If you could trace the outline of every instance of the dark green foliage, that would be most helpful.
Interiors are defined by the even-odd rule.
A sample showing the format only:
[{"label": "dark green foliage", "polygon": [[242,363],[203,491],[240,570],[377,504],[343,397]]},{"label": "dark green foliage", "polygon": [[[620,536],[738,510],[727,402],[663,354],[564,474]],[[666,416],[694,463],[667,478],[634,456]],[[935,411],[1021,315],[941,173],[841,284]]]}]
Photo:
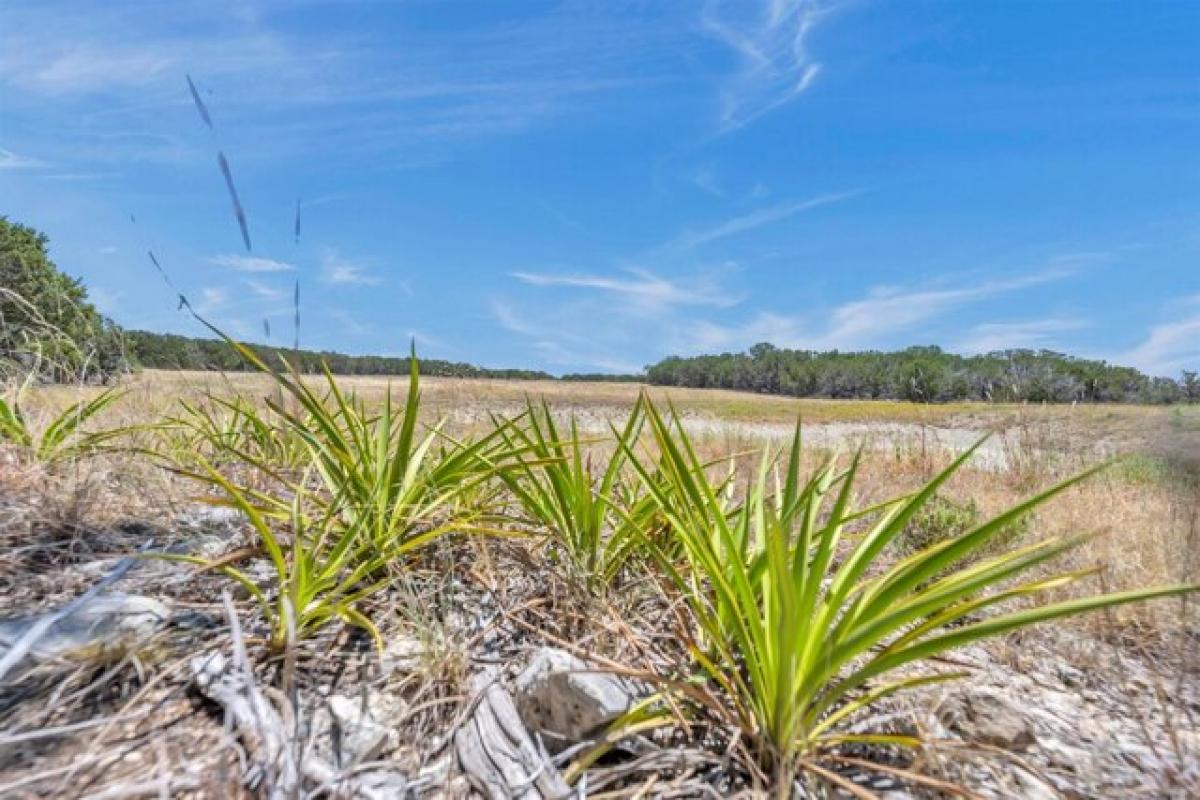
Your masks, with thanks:
[{"label": "dark green foliage", "polygon": [[36,368],[42,377],[54,380],[105,380],[124,367],[123,341],[119,328],[101,316],[88,301],[86,289],[80,281],[59,271],[47,254],[47,236],[33,229],[0,217],[0,368],[24,372]]},{"label": "dark green foliage", "polygon": [[[131,357],[142,367],[164,369],[251,371],[256,369],[224,341],[142,331],[129,331],[125,333]],[[248,348],[261,360],[270,364],[277,364],[281,355],[303,373],[319,373],[326,363],[330,372],[339,375],[408,375],[409,357],[357,356],[325,351],[295,350],[248,343]],[[418,359],[420,375],[443,377],[519,379],[551,379],[548,373],[533,370],[480,368],[469,364],[441,360]]]},{"label": "dark green foliage", "polygon": [[568,373],[560,376],[559,380],[570,382],[610,382],[641,383],[645,383],[645,374],[639,374],[587,373]]},{"label": "dark green foliage", "polygon": [[974,356],[955,355],[934,347],[914,347],[898,352],[826,352],[780,349],[766,343],[754,346],[746,353],[667,358],[648,368],[646,379],[654,385],[733,389],[792,396],[843,399],[886,399],[932,402],[967,400],[1022,402],[1122,402],[1169,403],[1200,400],[1200,385],[1194,373],[1185,373],[1180,381],[1159,377],[1151,378],[1133,368],[1073,357],[1046,350],[1009,350]]},{"label": "dark green foliage", "polygon": [[1190,402],[1200,402],[1200,381],[1195,371],[1183,370],[1179,383],[1179,387],[1184,399]]}]

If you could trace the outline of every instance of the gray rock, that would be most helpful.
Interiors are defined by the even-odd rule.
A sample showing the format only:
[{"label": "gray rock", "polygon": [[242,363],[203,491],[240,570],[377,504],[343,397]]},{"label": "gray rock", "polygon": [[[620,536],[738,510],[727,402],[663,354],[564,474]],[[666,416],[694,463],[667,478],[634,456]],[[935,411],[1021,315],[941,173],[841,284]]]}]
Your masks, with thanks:
[{"label": "gray rock", "polygon": [[532,731],[540,734],[550,752],[558,752],[576,743],[589,739],[627,711],[633,702],[633,697],[622,681],[614,676],[594,671],[583,661],[564,651],[552,648],[543,648],[536,653],[516,681],[516,704],[525,725]]},{"label": "gray rock", "polygon": [[1018,706],[1017,701],[1006,694],[992,689],[979,689],[950,701],[942,715],[945,724],[968,739],[1010,750],[1021,750],[1034,743],[1035,738],[1033,729]]},{"label": "gray rock", "polygon": [[200,528],[228,528],[236,525],[247,519],[240,509],[223,506],[216,506],[204,504],[198,504],[177,515],[177,519],[180,523]]},{"label": "gray rock", "polygon": [[313,725],[316,735],[316,754],[336,767],[343,768],[373,760],[395,744],[395,735],[388,721],[398,715],[404,703],[397,698],[372,692],[364,698],[353,698],[342,695],[334,695],[328,698],[325,705],[314,714]]},{"label": "gray rock", "polygon": [[414,671],[419,667],[427,649],[420,639],[412,636],[396,634],[390,637],[380,657],[380,664],[383,675],[389,676],[396,672],[403,673],[409,673]]},{"label": "gray rock", "polygon": [[[96,647],[115,647],[137,643],[151,636],[167,622],[171,613],[169,607],[161,601],[145,596],[111,592],[99,594],[65,617],[56,621],[33,645],[22,664],[51,660]],[[42,619],[44,614],[0,620],[0,656],[4,655],[28,631]]]}]

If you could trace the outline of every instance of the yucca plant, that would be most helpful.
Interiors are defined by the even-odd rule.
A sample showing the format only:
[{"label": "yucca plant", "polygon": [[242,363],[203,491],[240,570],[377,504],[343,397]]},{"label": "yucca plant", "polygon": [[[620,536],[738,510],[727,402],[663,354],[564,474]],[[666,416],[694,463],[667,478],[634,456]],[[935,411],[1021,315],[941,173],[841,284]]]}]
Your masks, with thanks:
[{"label": "yucca plant", "polygon": [[335,524],[335,510],[326,506],[325,514],[313,515],[304,510],[309,498],[302,489],[293,497],[286,522],[287,534],[275,532],[272,522],[247,495],[202,456],[198,460],[213,484],[222,488],[235,508],[241,511],[249,522],[259,545],[270,561],[274,579],[273,587],[261,587],[242,571],[228,565],[194,556],[159,553],[149,555],[216,569],[236,580],[258,601],[271,632],[270,644],[280,650],[291,640],[307,638],[328,623],[337,619],[368,631],[381,649],[382,642],[377,628],[358,607],[358,603],[381,589],[387,582],[379,578],[386,568],[390,555],[374,548],[369,539],[353,526]]},{"label": "yucca plant", "polygon": [[780,480],[775,459],[768,453],[740,503],[731,502],[713,482],[675,414],[671,423],[647,402],[647,417],[660,457],[653,473],[631,452],[630,459],[687,554],[680,562],[659,551],[658,563],[686,601],[694,628],[686,633],[692,658],[706,688],[686,695],[722,721],[735,725],[782,796],[788,794],[797,771],[826,749],[849,741],[912,746],[911,737],[844,733],[841,726],[853,713],[888,695],[958,675],[898,670],[964,645],[1030,625],[1081,612],[1193,591],[1196,586],[1171,586],[1038,604],[1039,594],[1071,585],[1092,570],[1033,577],[1035,569],[1084,541],[1084,537],[1053,539],[974,561],[994,537],[1031,510],[1085,478],[1090,472],[1065,481],[956,537],[895,561],[889,556],[906,525],[974,451],[969,450],[917,492],[871,508],[853,509],[858,456],[843,470],[832,459],[802,478],[799,424]]},{"label": "yucca plant", "polygon": [[[461,443],[444,434],[440,422],[419,435],[419,375],[415,352],[411,359],[407,395],[402,409],[395,406],[389,390],[378,414],[369,412],[364,402],[343,392],[327,368],[323,368],[323,395],[313,390],[292,364],[281,370],[268,365],[250,349],[227,338],[245,360],[272,378],[280,396],[266,401],[279,426],[298,438],[308,450],[314,487],[285,472],[267,456],[240,450],[226,452],[238,462],[271,478],[279,491],[241,488],[266,515],[285,520],[293,513],[293,496],[307,493],[309,505],[334,524],[367,540],[378,554],[391,558],[399,557],[452,530],[487,530],[480,511],[467,517],[452,513],[456,496],[485,480],[505,462],[504,425],[472,443]],[[185,470],[188,475],[218,484],[207,470]],[[259,413],[251,407],[242,412],[251,417]]]},{"label": "yucca plant", "polygon": [[607,458],[593,457],[588,447],[602,442],[581,437],[576,419],[572,415],[565,437],[545,400],[538,405],[529,400],[522,425],[506,425],[496,419],[495,423],[512,456],[512,467],[497,473],[524,513],[525,521],[538,531],[544,531],[557,546],[571,571],[593,590],[609,585],[641,542],[640,529],[654,508],[647,495],[623,484],[627,448],[639,437],[644,419],[641,403],[635,405],[622,429],[612,431],[619,445]]},{"label": "yucca plant", "polygon": [[21,406],[21,399],[29,385],[28,381],[13,392],[9,398],[0,397],[0,439],[16,446],[35,462],[45,465],[51,465],[96,454],[108,443],[132,430],[128,426],[92,431],[82,430],[85,424],[118,401],[123,393],[115,389],[106,390],[90,400],[82,400],[56,416],[39,432],[30,424]]},{"label": "yucca plant", "polygon": [[229,399],[208,393],[200,404],[181,399],[179,413],[168,420],[165,428],[176,438],[173,449],[184,458],[203,451],[223,461],[251,461],[271,465],[280,471],[293,471],[303,468],[308,462],[309,452],[305,442],[271,410],[261,412],[249,401],[238,394]]}]

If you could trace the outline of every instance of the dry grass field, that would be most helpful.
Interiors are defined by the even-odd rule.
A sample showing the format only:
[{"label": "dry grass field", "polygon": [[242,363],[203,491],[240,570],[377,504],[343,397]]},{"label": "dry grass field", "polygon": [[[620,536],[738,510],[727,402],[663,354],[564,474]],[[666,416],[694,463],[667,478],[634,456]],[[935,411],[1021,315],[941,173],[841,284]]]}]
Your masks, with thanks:
[{"label": "dry grass field", "polygon": [[[48,465],[12,446],[0,447],[0,602],[12,620],[59,608],[109,575],[120,559],[141,548],[193,558],[195,565],[151,556],[140,560],[112,589],[165,603],[171,621],[114,645],[56,655],[15,672],[0,687],[0,797],[279,796],[279,763],[262,763],[271,743],[248,736],[211,693],[197,691],[190,658],[209,651],[236,655],[242,638],[254,681],[303,744],[290,743],[293,768],[315,753],[341,769],[322,782],[307,774],[291,782],[294,796],[463,796],[484,790],[452,744],[481,700],[477,676],[493,669],[509,681],[538,647],[558,647],[654,689],[654,681],[681,678],[683,605],[650,573],[633,572],[598,589],[564,564],[562,545],[547,531],[532,530],[500,487],[482,481],[447,507],[490,509],[471,524],[493,536],[452,531],[382,565],[388,587],[360,601],[382,643],[380,651],[349,616],[272,647],[269,617],[242,585],[201,562],[216,558],[271,594],[277,572],[245,516],[214,513],[201,500],[224,496],[188,455],[209,445],[163,423],[183,417],[181,401],[197,407],[235,397],[260,410],[280,391],[265,375],[146,372],[128,380],[124,396],[87,425],[131,429],[100,452]],[[734,465],[733,495],[744,496],[765,448],[786,449],[797,417],[802,421],[805,476],[827,458],[843,468],[861,445],[863,454],[853,497],[857,508],[917,491],[979,438],[990,437],[892,544],[888,564],[947,540],[1063,479],[1106,460],[1110,466],[1039,506],[990,544],[982,558],[1056,537],[1089,536],[1084,543],[1033,574],[1094,571],[1076,584],[1044,587],[1043,600],[1055,601],[1155,585],[1200,582],[1200,407],[929,405],[888,402],[801,400],[708,390],[666,390],[627,384],[430,379],[422,379],[421,429],[442,418],[446,442],[485,436],[499,418],[520,415],[528,398],[547,400],[562,431],[576,419],[589,465],[613,458],[615,436],[644,390],[663,409],[672,404],[698,453],[716,475]],[[787,796],[1183,797],[1200,788],[1200,610],[1185,596],[1132,604],[1023,629],[938,657],[966,678],[871,702],[858,731],[873,727],[922,739],[916,750],[881,743],[843,744],[819,760],[807,753]],[[588,796],[697,796],[770,791],[772,777],[726,722],[682,708],[679,699],[665,703],[670,721],[580,766],[570,750],[555,765]],[[349,763],[329,754],[330,697],[355,697],[386,731]],[[29,427],[39,431],[58,413],[98,389],[34,388],[21,402]],[[349,377],[337,381],[374,415],[383,413],[385,396],[402,408],[408,381]],[[368,734],[337,717],[334,738]],[[244,478],[246,491],[272,491],[262,474]],[[278,529],[285,551],[301,536],[283,524]],[[235,626],[220,595],[224,590],[235,600]]]}]

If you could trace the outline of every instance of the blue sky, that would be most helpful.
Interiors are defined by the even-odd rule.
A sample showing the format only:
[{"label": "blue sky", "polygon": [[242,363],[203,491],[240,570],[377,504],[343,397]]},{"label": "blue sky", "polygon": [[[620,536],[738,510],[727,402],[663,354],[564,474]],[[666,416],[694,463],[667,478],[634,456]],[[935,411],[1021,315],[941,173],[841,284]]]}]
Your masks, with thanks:
[{"label": "blue sky", "polygon": [[[149,264],[148,248],[198,309],[235,334],[260,341],[268,318],[277,343],[291,342],[291,285],[302,285],[302,345],[362,353],[402,353],[412,335],[424,356],[561,371],[631,371],[669,354],[740,350],[760,341],[805,348],[884,349],[931,343],[966,353],[1008,347],[1048,347],[1173,375],[1200,362],[1200,2],[1070,0],[967,2],[590,0],[586,2],[298,0],[8,1],[0,6],[0,213],[47,231],[59,266],[83,278],[102,310],[126,326],[200,335]],[[253,251],[246,252],[216,160],[217,149],[227,154],[247,216]],[[188,92],[190,73],[215,126],[205,127]],[[299,242],[292,235],[297,198],[302,206]]]}]

